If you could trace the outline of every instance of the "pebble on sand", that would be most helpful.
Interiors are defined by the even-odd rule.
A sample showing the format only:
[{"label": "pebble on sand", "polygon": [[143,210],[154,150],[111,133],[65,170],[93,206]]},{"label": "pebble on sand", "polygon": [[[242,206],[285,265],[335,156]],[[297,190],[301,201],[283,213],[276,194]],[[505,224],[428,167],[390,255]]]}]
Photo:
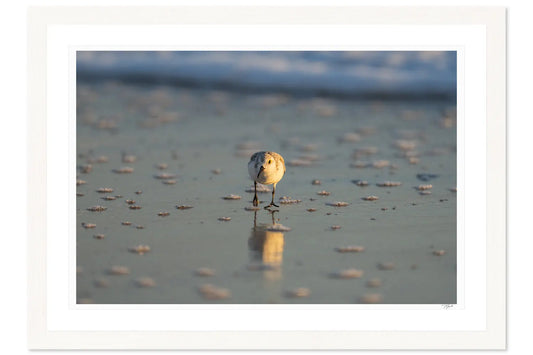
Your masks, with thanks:
[{"label": "pebble on sand", "polygon": [[216,168],[218,169],[213,169],[212,168],[211,173],[217,175],[221,174],[222,170],[221,172],[221,169],[220,169]]},{"label": "pebble on sand", "polygon": [[226,221],[231,221],[231,217],[219,217],[218,220],[220,221],[224,221],[228,222]]},{"label": "pebble on sand", "polygon": [[334,207],[345,207],[349,205],[349,203],[341,201],[336,201],[334,202],[326,203],[326,205]]},{"label": "pebble on sand", "polygon": [[130,271],[128,267],[124,266],[114,265],[116,266],[112,266],[108,271],[109,274],[114,275],[126,275],[130,273]]},{"label": "pebble on sand", "polygon": [[375,201],[379,199],[380,198],[374,195],[370,195],[362,198],[362,199],[366,201]]},{"label": "pebble on sand", "polygon": [[201,267],[197,269],[194,272],[196,276],[206,277],[210,277],[215,275],[215,270],[211,268],[205,267]]},{"label": "pebble on sand", "polygon": [[309,297],[311,292],[310,291],[308,288],[300,287],[299,288],[293,289],[286,292],[286,297],[295,298],[300,298]]},{"label": "pebble on sand", "polygon": [[96,227],[96,224],[91,223],[87,223],[83,222],[82,225],[84,228],[88,229],[92,229]]},{"label": "pebble on sand", "polygon": [[85,180],[77,179],[76,181],[76,185],[78,186],[83,185],[87,183]]},{"label": "pebble on sand", "polygon": [[126,203],[130,205],[133,205],[137,202],[134,200],[128,199],[124,201],[126,202]]},{"label": "pebble on sand", "polygon": [[383,299],[382,295],[377,293],[369,293],[360,297],[359,301],[360,303],[371,304],[381,303]]},{"label": "pebble on sand", "polygon": [[101,240],[105,238],[105,235],[103,234],[96,234],[92,236],[96,239],[97,239]]},{"label": "pebble on sand", "polygon": [[430,195],[432,194],[431,190],[422,190],[424,191],[419,191],[419,194],[422,195]]},{"label": "pebble on sand", "polygon": [[306,211],[310,212],[314,212],[318,210],[315,208],[310,208],[306,210]]},{"label": "pebble on sand", "polygon": [[336,230],[341,229],[341,226],[339,225],[334,225],[329,228],[332,230]]},{"label": "pebble on sand", "polygon": [[168,164],[164,163],[158,163],[157,165],[156,163],[156,168],[160,170],[163,170],[168,168]]},{"label": "pebble on sand", "polygon": [[352,253],[363,252],[365,249],[366,248],[362,246],[350,245],[352,246],[339,247],[335,248],[336,251],[340,253]]},{"label": "pebble on sand", "polygon": [[109,201],[116,200],[117,197],[113,196],[105,196],[101,199],[107,200],[105,201]]},{"label": "pebble on sand", "polygon": [[129,208],[133,210],[138,210],[142,208],[141,206],[137,205],[130,205]]},{"label": "pebble on sand", "polygon": [[177,183],[177,180],[171,179],[167,180],[163,180],[162,183],[166,185],[173,185]]},{"label": "pebble on sand", "polygon": [[129,247],[129,251],[133,253],[136,253],[140,255],[143,255],[151,250],[150,246],[141,244],[138,245],[130,248]]},{"label": "pebble on sand", "polygon": [[317,195],[324,196],[328,196],[332,193],[324,190],[321,191],[319,191],[318,190]]},{"label": "pebble on sand", "polygon": [[244,209],[247,211],[259,211],[261,208],[260,207],[252,206],[246,206]]},{"label": "pebble on sand", "polygon": [[93,206],[89,208],[87,208],[88,211],[97,212],[101,212],[107,210],[107,207],[102,206],[98,205],[94,206]]},{"label": "pebble on sand", "polygon": [[143,191],[142,190],[138,190],[134,192],[136,193],[135,194],[139,195],[143,193]]},{"label": "pebble on sand", "polygon": [[203,297],[209,300],[217,300],[226,299],[232,296],[229,290],[224,288],[217,287],[211,284],[203,284],[205,285],[201,285],[198,289],[199,291],[203,296]]},{"label": "pebble on sand", "polygon": [[148,277],[140,277],[135,280],[136,285],[139,287],[147,288],[151,287],[155,287],[156,285],[155,281],[152,278]]},{"label": "pebble on sand", "polygon": [[126,226],[130,226],[132,223],[128,221],[124,221],[122,222],[121,223],[121,224]]},{"label": "pebble on sand", "polygon": [[158,216],[165,217],[170,215],[170,213],[166,211],[162,211],[158,213]]},{"label": "pebble on sand", "polygon": [[314,185],[321,185],[321,181],[317,179],[313,180],[312,180],[311,184]]},{"label": "pebble on sand", "polygon": [[457,192],[457,187],[455,187],[453,188],[448,189],[452,192]]},{"label": "pebble on sand", "polygon": [[437,250],[433,251],[433,255],[440,256],[445,255],[446,253],[446,251],[441,249],[442,250]]},{"label": "pebble on sand", "polygon": [[331,273],[331,277],[341,279],[349,279],[358,278],[362,277],[364,273],[362,270],[352,268],[350,269],[341,270],[332,274]]},{"label": "pebble on sand", "polygon": [[241,196],[234,194],[229,194],[231,195],[224,196],[223,199],[226,200],[240,200],[241,198]]},{"label": "pebble on sand", "polygon": [[114,189],[112,188],[106,187],[102,187],[95,190],[99,193],[110,193],[114,191]]}]

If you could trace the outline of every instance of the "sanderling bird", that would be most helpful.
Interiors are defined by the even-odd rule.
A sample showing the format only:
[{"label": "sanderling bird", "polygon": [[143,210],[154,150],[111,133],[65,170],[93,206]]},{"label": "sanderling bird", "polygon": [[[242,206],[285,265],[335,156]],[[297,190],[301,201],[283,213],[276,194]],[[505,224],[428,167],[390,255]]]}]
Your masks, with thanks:
[{"label": "sanderling bird", "polygon": [[248,169],[250,177],[254,180],[254,189],[255,195],[253,201],[254,206],[258,206],[257,189],[257,183],[268,185],[273,185],[272,198],[270,205],[266,206],[265,209],[273,206],[280,207],[274,203],[274,200],[276,185],[282,178],[286,170],[284,160],[280,154],[273,152],[263,152],[257,152],[252,155],[249,163],[248,164]]}]

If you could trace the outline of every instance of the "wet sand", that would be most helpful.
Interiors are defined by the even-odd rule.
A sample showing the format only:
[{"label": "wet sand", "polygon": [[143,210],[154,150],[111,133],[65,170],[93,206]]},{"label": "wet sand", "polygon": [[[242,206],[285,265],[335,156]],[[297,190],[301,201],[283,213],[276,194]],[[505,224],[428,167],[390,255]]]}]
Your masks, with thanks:
[{"label": "wet sand", "polygon": [[[77,296],[79,303],[117,304],[140,303],[157,304],[234,303],[238,304],[279,303],[340,304],[367,303],[408,304],[456,304],[456,142],[454,105],[443,101],[358,101],[291,97],[282,95],[247,95],[218,91],[192,90],[161,86],[131,86],[118,83],[80,83],[78,87],[77,130]],[[245,191],[253,185],[246,168],[251,153],[261,150],[272,150],[284,155],[288,172],[277,186],[276,198],[290,197],[274,214],[263,209],[251,210],[253,194]],[[259,193],[263,205],[270,203],[271,193]],[[235,194],[241,199],[224,199]]]}]

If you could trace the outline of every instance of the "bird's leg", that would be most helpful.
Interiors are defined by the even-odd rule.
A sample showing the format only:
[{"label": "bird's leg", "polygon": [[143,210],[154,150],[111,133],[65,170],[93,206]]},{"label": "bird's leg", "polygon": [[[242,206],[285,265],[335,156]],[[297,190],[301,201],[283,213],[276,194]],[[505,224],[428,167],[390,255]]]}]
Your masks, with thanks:
[{"label": "bird's leg", "polygon": [[274,203],[274,199],[275,195],[276,184],[273,184],[272,198],[271,203],[267,206],[264,208],[268,208],[272,206],[280,208],[279,207],[279,206]]},{"label": "bird's leg", "polygon": [[255,195],[253,200],[253,204],[254,206],[258,206],[257,189],[257,183],[258,182],[254,181],[254,185]]}]

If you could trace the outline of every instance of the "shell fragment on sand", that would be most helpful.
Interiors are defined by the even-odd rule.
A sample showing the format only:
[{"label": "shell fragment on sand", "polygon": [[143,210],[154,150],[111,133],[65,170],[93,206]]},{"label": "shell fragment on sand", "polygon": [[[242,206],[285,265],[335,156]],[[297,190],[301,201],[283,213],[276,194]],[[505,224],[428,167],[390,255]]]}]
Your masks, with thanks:
[{"label": "shell fragment on sand", "polygon": [[362,198],[362,199],[366,201],[375,201],[379,199],[380,198],[374,195],[370,195]]},{"label": "shell fragment on sand", "polygon": [[336,201],[334,202],[326,203],[326,205],[334,207],[344,207],[349,206],[349,203],[341,201]]},{"label": "shell fragment on sand", "polygon": [[286,297],[293,298],[300,298],[309,297],[311,292],[310,291],[308,288],[300,287],[299,288],[293,289],[286,292]]},{"label": "shell fragment on sand", "polygon": [[128,249],[130,252],[140,254],[138,255],[143,255],[151,250],[150,246],[140,244],[136,246]]},{"label": "shell fragment on sand", "polygon": [[422,184],[417,187],[417,190],[422,191],[432,189],[433,186],[430,184]]},{"label": "shell fragment on sand", "polygon": [[205,267],[201,267],[197,269],[196,269],[194,273],[197,276],[206,277],[210,277],[215,275],[215,270],[211,268]]},{"label": "shell fragment on sand", "polygon": [[112,170],[114,173],[119,174],[126,174],[133,173],[134,169],[131,167],[119,167],[121,168],[116,168]]},{"label": "shell fragment on sand", "polygon": [[279,198],[279,202],[282,204],[294,204],[302,202],[302,200],[296,199],[292,199],[291,197],[285,196],[283,196]]},{"label": "shell fragment on sand", "polygon": [[184,210],[191,209],[194,207],[190,205],[177,205],[176,208],[180,210]]},{"label": "shell fragment on sand", "polygon": [[332,278],[345,279],[361,278],[363,276],[364,272],[361,270],[353,268],[342,270],[341,270],[330,275]]},{"label": "shell fragment on sand", "polygon": [[198,289],[199,291],[205,299],[212,300],[220,300],[229,298],[231,295],[230,291],[228,289],[217,287],[211,284],[203,284],[205,285],[201,285]]},{"label": "shell fragment on sand", "polygon": [[352,246],[339,247],[335,248],[336,251],[340,253],[354,253],[361,252],[365,250],[365,247],[361,246],[351,245]]},{"label": "shell fragment on sand", "polygon": [[375,184],[379,187],[394,187],[402,185],[402,183],[397,181],[386,181]]},{"label": "shell fragment on sand", "polygon": [[98,205],[94,206],[93,206],[89,208],[87,208],[88,211],[97,212],[101,212],[107,210],[107,207],[102,206]]},{"label": "shell fragment on sand", "polygon": [[109,274],[114,275],[126,275],[130,273],[130,271],[128,267],[124,266],[114,265],[116,266],[112,266],[108,271]]},{"label": "shell fragment on sand", "polygon": [[369,185],[368,181],[364,180],[352,180],[352,182],[358,186],[362,187],[367,186]]},{"label": "shell fragment on sand", "polygon": [[241,198],[241,196],[234,194],[229,194],[231,195],[227,195],[222,198],[225,200],[240,200]]}]

